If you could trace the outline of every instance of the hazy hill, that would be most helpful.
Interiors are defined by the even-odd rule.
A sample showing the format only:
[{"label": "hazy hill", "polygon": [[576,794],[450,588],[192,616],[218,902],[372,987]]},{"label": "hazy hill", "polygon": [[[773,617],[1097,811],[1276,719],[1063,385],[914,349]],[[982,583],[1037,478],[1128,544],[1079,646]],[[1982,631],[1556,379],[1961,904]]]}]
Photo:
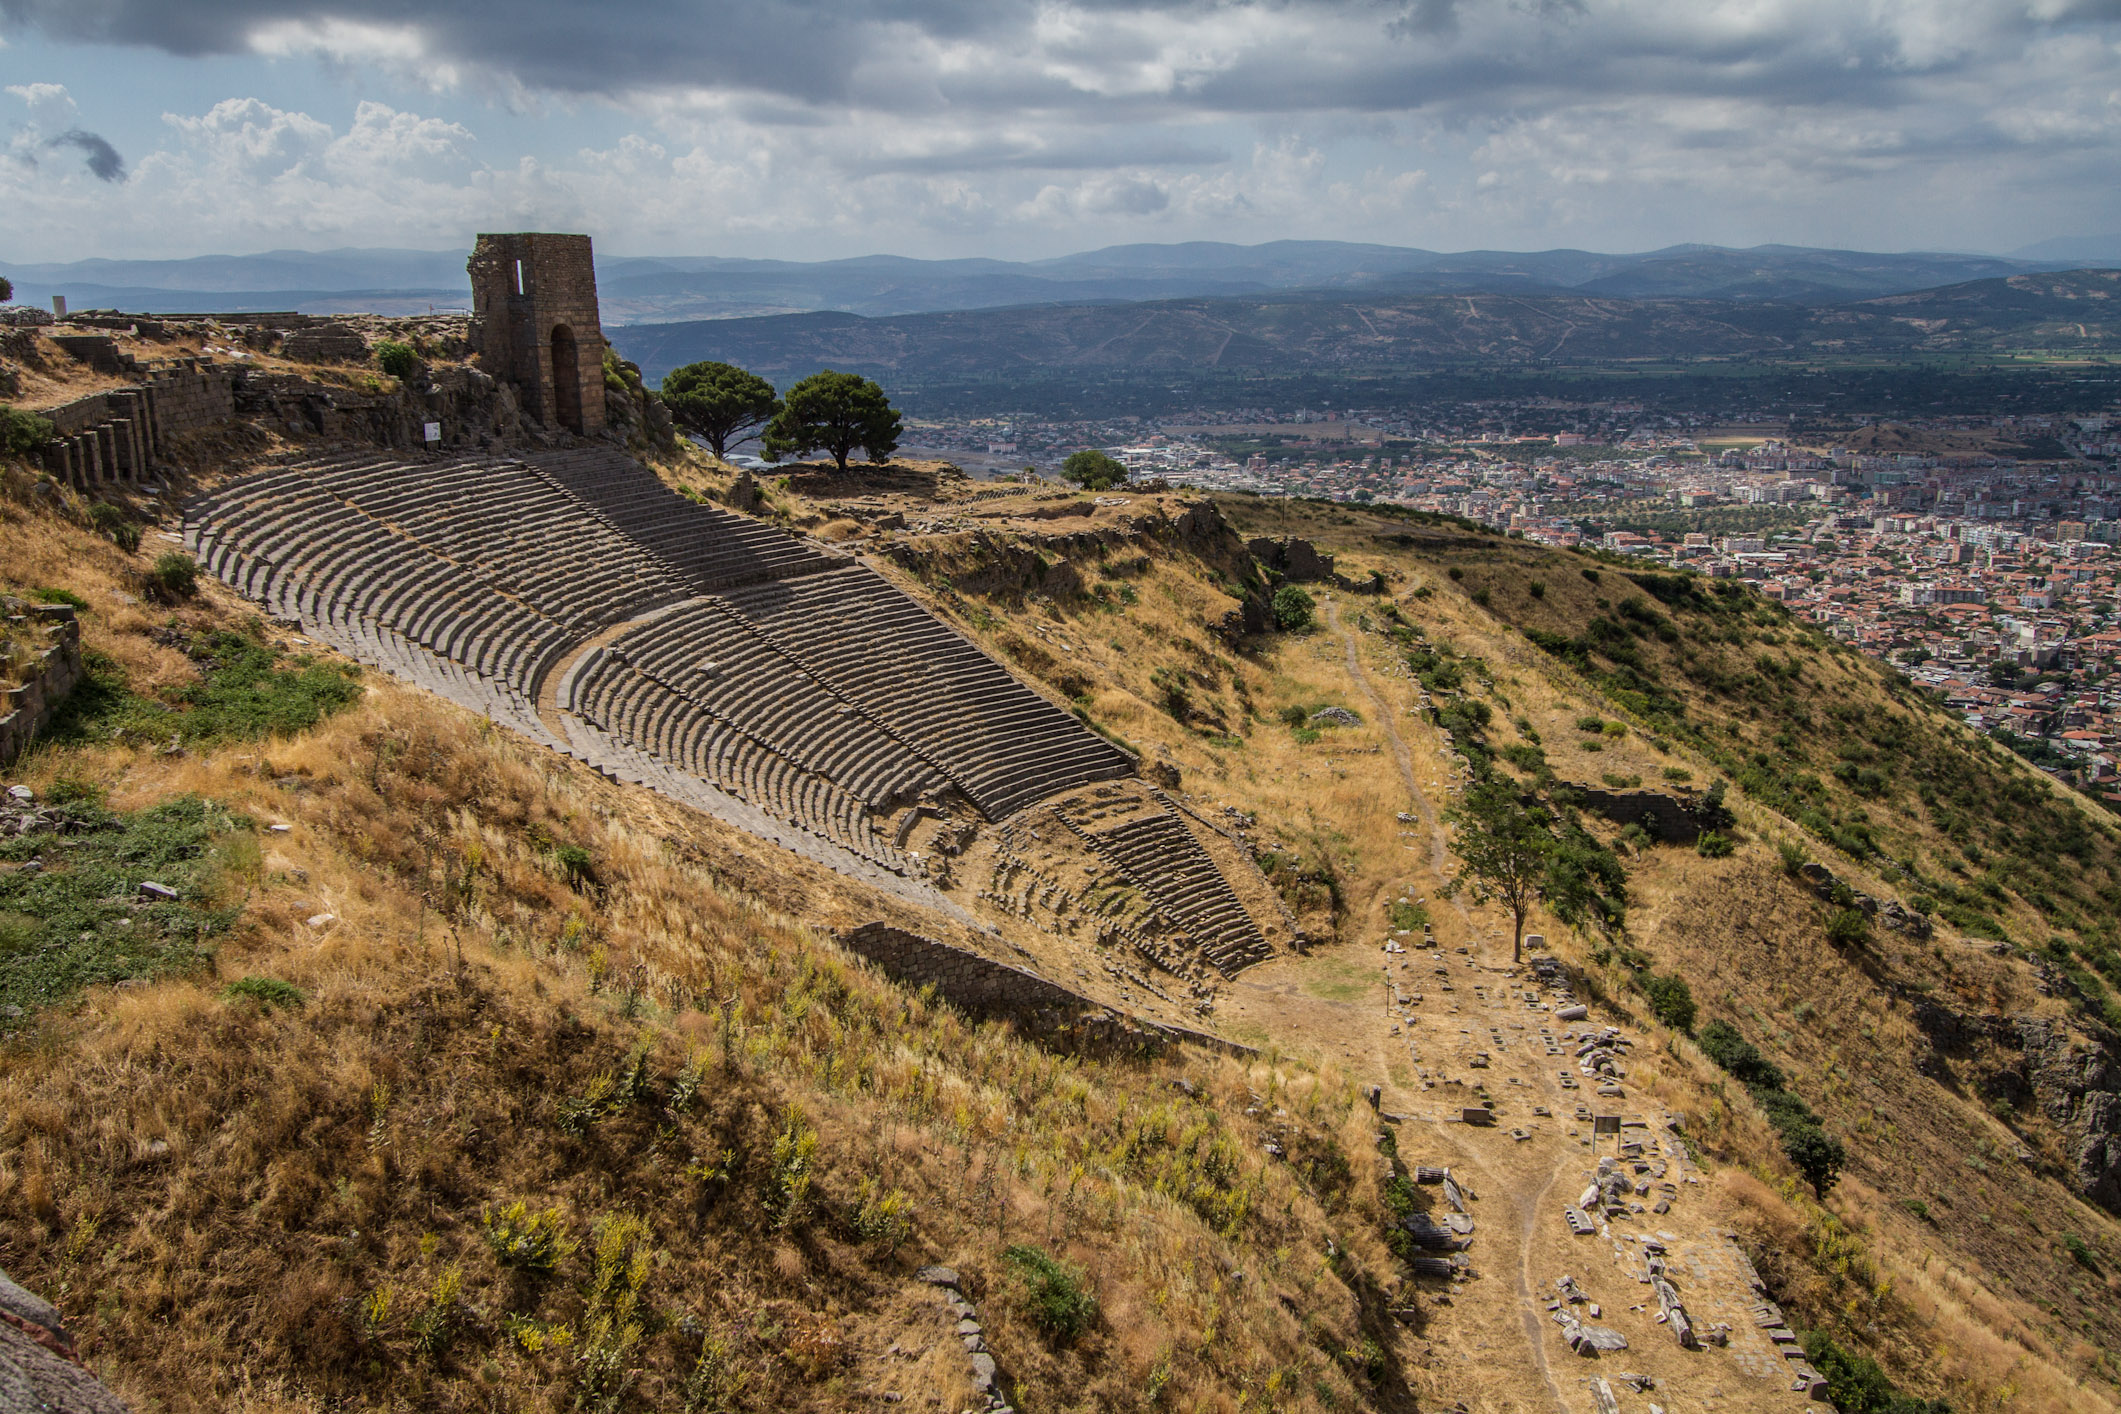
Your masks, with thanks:
[{"label": "hazy hill", "polygon": [[[873,316],[1031,304],[1259,295],[1304,288],[1397,293],[1529,293],[1567,291],[1640,298],[1690,297],[1808,302],[1848,299],[2055,266],[2050,262],[1943,253],[1873,254],[1781,246],[1740,249],[1684,245],[1645,253],[1471,251],[1455,253],[1335,241],[1278,241],[1250,247],[1218,242],[1124,245],[1040,260],[918,259],[879,255],[820,262],[607,254],[598,264],[607,324],[834,310]],[[0,266],[26,300],[42,303],[61,293],[77,307],[110,306],[151,311],[299,308],[316,313],[362,308],[388,313],[467,301],[462,252],[347,249],[171,260],[101,260]]]},{"label": "hazy hill", "polygon": [[710,358],[735,362],[782,380],[828,366],[904,380],[993,377],[1067,370],[1200,371],[1237,368],[1279,372],[1322,369],[1864,354],[1898,356],[2025,347],[2104,351],[2121,343],[2121,271],[2008,276],[1830,306],[1692,299],[1620,299],[1567,294],[1398,296],[1294,293],[1260,297],[1040,306],[866,318],[838,312],[630,327],[610,331],[615,344],[653,379],[678,364]]}]

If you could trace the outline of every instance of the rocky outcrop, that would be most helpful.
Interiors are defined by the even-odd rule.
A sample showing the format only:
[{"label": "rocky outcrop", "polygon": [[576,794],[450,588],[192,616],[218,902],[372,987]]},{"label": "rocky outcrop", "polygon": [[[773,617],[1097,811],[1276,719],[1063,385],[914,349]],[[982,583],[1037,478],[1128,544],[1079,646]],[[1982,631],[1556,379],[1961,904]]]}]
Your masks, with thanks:
[{"label": "rocky outcrop", "polygon": [[1798,877],[1820,900],[1835,901],[1847,887],[1847,906],[1856,908],[1878,923],[1917,940],[1926,940],[1932,935],[1933,925],[1928,915],[1910,909],[1895,900],[1884,900],[1848,887],[1824,866],[1813,861],[1800,866]]},{"label": "rocky outcrop", "polygon": [[2023,1015],[2011,1019],[2022,1053],[2021,1070],[2032,1097],[2046,1118],[2067,1134],[2074,1185],[2081,1196],[2112,1211],[2121,1212],[2121,1055],[2111,1034],[2088,1036],[2075,1033],[2062,1021]]},{"label": "rocky outcrop", "polygon": [[[459,365],[430,366],[396,388],[350,388],[287,374],[256,370],[240,370],[234,385],[234,414],[269,430],[299,437],[310,436],[395,448],[480,449],[523,444],[534,439],[514,389],[475,368]],[[431,444],[426,437],[427,424],[435,424],[439,439]]]},{"label": "rocky outcrop", "polygon": [[[1962,1080],[1986,1099],[2037,1112],[2061,1132],[2068,1155],[2068,1179],[2080,1197],[2121,1214],[2121,1040],[2096,1025],[2082,1032],[2063,1019],[2031,1015],[1967,1014],[1923,995],[1909,997],[1913,1020],[1930,1044],[1931,1053],[1918,1062],[1919,1070],[1937,1080]],[[2032,1161],[2030,1149],[2020,1157]]]},{"label": "rocky outcrop", "polygon": [[72,1336],[55,1308],[0,1273],[0,1414],[128,1414],[128,1407],[82,1365]]}]

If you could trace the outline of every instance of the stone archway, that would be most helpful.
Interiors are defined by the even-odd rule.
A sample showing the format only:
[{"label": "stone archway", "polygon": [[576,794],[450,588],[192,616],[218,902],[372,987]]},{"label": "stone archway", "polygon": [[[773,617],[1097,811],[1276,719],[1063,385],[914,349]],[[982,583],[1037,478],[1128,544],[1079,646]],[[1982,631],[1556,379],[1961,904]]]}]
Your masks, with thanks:
[{"label": "stone archway", "polygon": [[554,327],[551,337],[551,360],[553,387],[554,422],[579,435],[584,431],[582,378],[579,366],[577,339],[569,325],[561,324]]}]

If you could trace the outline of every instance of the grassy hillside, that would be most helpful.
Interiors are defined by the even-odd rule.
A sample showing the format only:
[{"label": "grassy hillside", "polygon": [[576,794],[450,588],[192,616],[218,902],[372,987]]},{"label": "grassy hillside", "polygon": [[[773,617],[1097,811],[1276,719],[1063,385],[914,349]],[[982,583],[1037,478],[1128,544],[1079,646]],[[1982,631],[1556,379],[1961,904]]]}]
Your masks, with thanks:
[{"label": "grassy hillside", "polygon": [[[1688,1118],[1689,1141],[1714,1164],[1760,1267],[1820,1337],[1876,1357],[1903,1386],[1974,1408],[2045,1408],[2114,1401],[2118,1225],[2087,1197],[2115,1198],[2084,1076],[2112,1073],[2113,908],[2121,846],[2108,815],[1973,735],[1891,671],[1827,641],[1751,591],[1386,513],[1236,497],[1218,503],[1236,532],[1309,537],[1355,582],[1381,575],[1383,595],[1323,591],[1313,629],[1235,642],[1211,630],[1246,589],[1225,539],[1194,542],[1141,519],[1147,500],[1007,536],[928,538],[896,550],[947,613],[1171,773],[1199,808],[1245,822],[1256,856],[1324,947],[1287,973],[1294,992],[1324,1000],[1374,994],[1365,957],[1385,930],[1425,918],[1444,946],[1510,932],[1492,909],[1461,917],[1438,900],[1422,817],[1393,773],[1391,720],[1424,796],[1444,802],[1472,770],[1494,770],[1557,806],[1594,888],[1568,905],[1551,896],[1532,920],[1618,1019],[1650,1028],[1662,1050],[1635,1078]],[[1782,1088],[1848,1149],[1847,1169],[1822,1205],[1798,1179],[1771,1120],[1781,1100],[1729,1074],[1690,1038],[1713,1020],[1733,1026],[1782,1072]],[[1732,821],[1705,851],[1661,845],[1571,805],[1570,785],[1701,798],[1720,784]],[[1286,1002],[1225,1008],[1234,1032],[1340,1062],[1339,1037],[1303,1031]],[[1687,1029],[1664,1024],[1651,1000],[1657,978],[1684,980],[1698,1012]],[[1902,934],[1855,907],[1858,893],[1928,914],[1931,936]],[[980,573],[1030,546],[1048,563],[1041,578]],[[1842,888],[1822,898],[1799,874],[1817,862]],[[1325,706],[1352,710],[1353,726],[1314,719]],[[1381,1061],[1400,1084],[1417,1085],[1403,1058]]]},{"label": "grassy hillside", "polygon": [[[1247,1062],[1190,1050],[1152,1059],[1054,1053],[890,985],[834,947],[830,930],[875,918],[942,933],[960,927],[519,742],[464,712],[314,651],[209,583],[188,594],[96,531],[87,507],[8,481],[0,593],[80,598],[94,679],[17,777],[64,814],[1,842],[0,1042],[0,1267],[62,1304],[97,1368],[142,1409],[531,1408],[835,1409],[896,1393],[914,1407],[967,1408],[969,1362],[922,1264],[957,1267],[1019,1409],[1575,1408],[1586,1372],[1544,1326],[1543,1294],[1562,1273],[1643,1298],[1555,1233],[1591,1141],[1511,1085],[1554,1072],[1462,1069],[1481,998],[1497,1051],[1531,1025],[1503,913],[1458,893],[1438,817],[1470,779],[1492,775],[1551,809],[1563,859],[1531,921],[1605,1023],[1632,1036],[1621,1109],[1674,1120],[1702,1180],[1663,1222],[1692,1242],[1735,1233],[1847,1411],[2115,1409],[2121,1151],[2105,1132],[2118,834],[2104,813],[1975,738],[1885,668],[1831,645],[1750,592],[1403,515],[1300,503],[1148,496],[932,502],[934,477],[893,480],[914,531],[819,473],[768,485],[768,513],[844,543],[1142,758],[1143,774],[1261,871],[1254,909],[1284,917],[1305,945],[1217,986],[1202,1024],[1262,1050]],[[1478,1230],[1462,1280],[1416,1280],[1385,1238],[1390,1218],[1431,1206],[1411,1169],[1448,1162],[1470,1192]],[[1740,1375],[1727,1354],[1650,1344],[1641,1315],[1630,1360],[1668,1408],[1791,1409],[1787,1384]],[[1244,548],[1247,535],[1306,537],[1361,591],[1312,584],[1309,624],[1248,635],[1245,614],[1278,585]],[[1602,818],[1586,791],[1657,792],[1729,813],[1698,849]],[[1812,1130],[1846,1148],[1837,1183],[1806,1184],[1789,1136]],[[1380,940],[1436,955],[1380,984]],[[1051,938],[1038,965],[1090,968],[1089,943]],[[1488,1098],[1522,1130],[1439,1122]],[[696,463],[680,479],[710,495],[729,477]],[[179,897],[141,903],[147,877]]]},{"label": "grassy hillside", "polygon": [[[62,1305],[92,1364],[141,1410],[380,1408],[835,1409],[890,1393],[914,1407],[966,1408],[970,1368],[950,1314],[914,1269],[943,1261],[961,1272],[1012,1395],[1023,1408],[1234,1407],[1268,1389],[1283,1408],[1405,1407],[1377,1181],[1349,1156],[1366,1140],[1354,1087],[1329,1070],[1178,1055],[1155,1061],[1055,1055],[891,986],[831,947],[825,931],[901,908],[645,793],[612,784],[373,673],[297,727],[263,718],[204,731],[200,693],[223,679],[198,645],[231,632],[288,656],[254,693],[279,699],[300,688],[302,648],[211,585],[166,607],[142,601],[141,561],[28,497],[0,502],[6,593],[60,588],[80,597],[100,693],[12,776],[66,806],[69,826],[0,840],[11,1009],[0,1033],[0,1267]],[[62,977],[35,970],[55,938],[91,963]],[[127,903],[148,871],[180,892],[171,906]],[[78,903],[79,946],[52,933],[58,900]]]}]

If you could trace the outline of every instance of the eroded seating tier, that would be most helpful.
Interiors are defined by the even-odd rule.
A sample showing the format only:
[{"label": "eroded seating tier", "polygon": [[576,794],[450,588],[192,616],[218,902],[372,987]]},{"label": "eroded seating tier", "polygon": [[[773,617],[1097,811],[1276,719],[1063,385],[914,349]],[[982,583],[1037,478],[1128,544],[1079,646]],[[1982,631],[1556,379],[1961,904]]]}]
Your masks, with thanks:
[{"label": "eroded seating tier", "polygon": [[1121,803],[1109,813],[1121,816],[1116,823],[1106,818],[1109,811],[1077,801],[1055,807],[1063,820],[1148,895],[1168,917],[1185,929],[1212,964],[1227,975],[1268,957],[1272,949],[1218,868],[1182,820],[1163,804],[1153,800]]},{"label": "eroded seating tier", "polygon": [[629,536],[638,545],[685,575],[699,590],[710,590],[812,572],[847,563],[762,521],[681,497],[633,460],[610,448],[541,455],[532,462],[537,471]]}]

